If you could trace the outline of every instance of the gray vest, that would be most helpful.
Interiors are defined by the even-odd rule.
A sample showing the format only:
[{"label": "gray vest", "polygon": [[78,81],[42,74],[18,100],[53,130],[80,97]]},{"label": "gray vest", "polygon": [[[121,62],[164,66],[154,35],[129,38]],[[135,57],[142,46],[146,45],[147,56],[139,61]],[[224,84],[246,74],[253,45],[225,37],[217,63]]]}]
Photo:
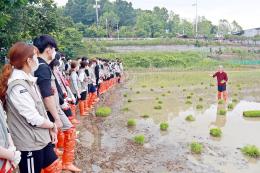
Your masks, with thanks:
[{"label": "gray vest", "polygon": [[80,92],[81,92],[81,87],[82,89],[81,84],[78,77],[77,73],[74,71],[73,71],[70,76],[70,87],[73,94],[77,94],[78,92],[75,87],[73,83],[73,79],[76,79],[77,84]]},{"label": "gray vest", "polygon": [[[8,134],[6,120],[6,115],[4,111],[2,106],[2,102],[0,100],[0,146],[4,148],[8,148],[9,147]],[[0,160],[0,168],[1,168],[3,164],[3,160],[1,158]]]},{"label": "gray vest", "polygon": [[12,137],[15,145],[18,150],[23,151],[31,151],[40,150],[46,146],[47,144],[51,142],[50,134],[49,133],[49,129],[45,129],[33,126],[27,122],[25,118],[20,114],[11,101],[9,95],[14,86],[19,85],[21,85],[26,88],[29,93],[35,102],[36,108],[40,114],[42,116],[47,119],[48,119],[48,117],[41,98],[39,98],[37,94],[32,87],[27,81],[23,80],[15,80],[8,85],[7,95],[6,99],[7,103],[7,121],[10,131]]}]

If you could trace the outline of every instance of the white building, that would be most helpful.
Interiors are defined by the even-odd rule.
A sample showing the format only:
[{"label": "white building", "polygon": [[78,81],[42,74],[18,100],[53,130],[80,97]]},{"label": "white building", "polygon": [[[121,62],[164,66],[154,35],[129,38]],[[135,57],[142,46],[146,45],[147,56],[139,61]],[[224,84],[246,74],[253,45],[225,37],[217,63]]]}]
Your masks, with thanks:
[{"label": "white building", "polygon": [[249,37],[255,37],[256,35],[260,35],[260,28],[254,28],[252,29],[244,30],[242,34],[242,36]]}]

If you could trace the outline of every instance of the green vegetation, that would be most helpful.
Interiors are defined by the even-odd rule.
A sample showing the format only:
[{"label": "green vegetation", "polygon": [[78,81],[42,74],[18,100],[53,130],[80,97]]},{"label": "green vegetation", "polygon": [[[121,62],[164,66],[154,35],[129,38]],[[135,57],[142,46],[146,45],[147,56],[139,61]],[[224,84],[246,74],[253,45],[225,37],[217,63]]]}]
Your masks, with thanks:
[{"label": "green vegetation", "polygon": [[164,88],[164,86],[161,86],[161,88]]},{"label": "green vegetation", "polygon": [[167,122],[164,122],[160,124],[160,128],[162,131],[166,131],[168,129],[169,125]]},{"label": "green vegetation", "polygon": [[128,99],[128,102],[131,103],[133,101],[130,99]]},{"label": "green vegetation", "polygon": [[192,101],[188,100],[184,103],[187,104],[192,104]]},{"label": "green vegetation", "polygon": [[224,109],[220,109],[218,113],[220,115],[226,115],[227,111]]},{"label": "green vegetation", "polygon": [[145,143],[145,136],[143,135],[138,135],[133,138],[133,139],[135,143],[142,145]]},{"label": "green vegetation", "polygon": [[158,104],[163,104],[163,102],[162,101],[158,101]]},{"label": "green vegetation", "polygon": [[228,104],[228,108],[229,110],[233,110],[234,109],[234,105],[235,104],[232,103]]},{"label": "green vegetation", "polygon": [[203,105],[200,105],[200,104],[196,106],[196,109],[203,109]]},{"label": "green vegetation", "polygon": [[142,88],[146,88],[147,86],[146,85],[142,85]]},{"label": "green vegetation", "polygon": [[157,98],[156,96],[155,100],[159,100],[158,96]]},{"label": "green vegetation", "polygon": [[210,135],[214,137],[221,137],[222,133],[222,132],[220,128],[214,128],[210,129]]},{"label": "green vegetation", "polygon": [[160,105],[156,105],[158,106],[154,106],[154,109],[158,110],[162,109],[162,106]]},{"label": "green vegetation", "polygon": [[144,118],[149,118],[149,115],[145,114],[142,116],[140,117]]},{"label": "green vegetation", "polygon": [[243,116],[246,117],[253,118],[260,117],[260,111],[258,110],[254,110],[256,111],[247,111],[243,112]]},{"label": "green vegetation", "polygon": [[246,146],[241,149],[242,153],[248,156],[253,158],[257,158],[260,157],[260,149],[258,148],[254,145],[248,145]]},{"label": "green vegetation", "polygon": [[194,116],[192,115],[188,115],[185,119],[187,121],[191,121],[189,122],[194,121],[196,120]]},{"label": "green vegetation", "polygon": [[130,126],[135,126],[136,124],[136,120],[134,119],[129,119],[127,123],[127,126],[132,127]]},{"label": "green vegetation", "polygon": [[153,91],[155,90],[151,88],[150,91],[154,92]]},{"label": "green vegetation", "polygon": [[190,95],[185,98],[190,99],[193,97]]},{"label": "green vegetation", "polygon": [[140,91],[137,91],[136,94],[140,94]]},{"label": "green vegetation", "polygon": [[172,93],[170,92],[172,91],[167,91],[168,94]]},{"label": "green vegetation", "polygon": [[96,116],[101,117],[105,117],[109,116],[112,112],[111,108],[107,107],[99,107],[96,111]]},{"label": "green vegetation", "polygon": [[200,97],[199,100],[201,103],[203,100],[203,98]]},{"label": "green vegetation", "polygon": [[126,97],[129,95],[125,94],[122,96]]},{"label": "green vegetation", "polygon": [[160,95],[164,97],[167,95],[165,94]]},{"label": "green vegetation", "polygon": [[225,102],[225,101],[221,99],[221,100],[218,101],[218,104],[224,104]]},{"label": "green vegetation", "polygon": [[127,112],[130,110],[128,109],[130,108],[126,107],[122,109],[122,111]]},{"label": "green vegetation", "polygon": [[234,103],[237,103],[239,101],[236,99],[232,99],[233,104]]},{"label": "green vegetation", "polygon": [[203,149],[203,145],[197,142],[192,142],[190,145],[191,152],[195,154],[201,154]]}]

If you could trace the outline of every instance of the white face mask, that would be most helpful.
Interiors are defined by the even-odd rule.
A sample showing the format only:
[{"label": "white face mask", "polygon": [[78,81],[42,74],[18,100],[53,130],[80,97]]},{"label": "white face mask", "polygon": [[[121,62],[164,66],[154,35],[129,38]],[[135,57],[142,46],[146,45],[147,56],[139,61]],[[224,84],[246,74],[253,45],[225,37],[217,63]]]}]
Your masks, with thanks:
[{"label": "white face mask", "polygon": [[52,60],[55,59],[56,53],[55,49],[52,54]]},{"label": "white face mask", "polygon": [[35,64],[32,68],[31,66],[31,70],[32,70],[31,72],[34,76],[34,72],[38,69],[39,65],[38,59],[37,56],[33,56],[33,60]]}]

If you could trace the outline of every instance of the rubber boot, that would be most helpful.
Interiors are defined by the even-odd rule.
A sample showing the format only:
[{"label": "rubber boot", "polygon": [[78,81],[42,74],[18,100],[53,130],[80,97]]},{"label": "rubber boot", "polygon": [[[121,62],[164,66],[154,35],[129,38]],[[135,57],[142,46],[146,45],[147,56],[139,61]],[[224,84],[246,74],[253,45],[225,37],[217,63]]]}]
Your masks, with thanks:
[{"label": "rubber boot", "polygon": [[84,116],[87,115],[84,108],[85,104],[83,100],[80,100],[79,103],[80,116]]},{"label": "rubber boot", "polygon": [[65,138],[64,145],[64,151],[62,159],[62,164],[63,162],[62,169],[64,170],[68,170],[74,172],[79,172],[82,170],[73,165],[73,161],[75,160],[75,155],[74,151],[76,143],[75,138],[76,140],[76,132],[75,128],[71,128],[68,130],[64,131]]},{"label": "rubber boot", "polygon": [[218,100],[222,100],[221,99],[222,92],[218,92]]},{"label": "rubber boot", "polygon": [[44,173],[61,173],[62,171],[62,163],[58,158],[57,160],[52,163],[52,164],[45,168],[44,169]]},{"label": "rubber boot", "polygon": [[63,148],[64,146],[64,133],[60,130],[59,129],[57,136],[58,140],[57,147],[59,148]]},{"label": "rubber boot", "polygon": [[228,96],[227,91],[224,91],[223,93],[223,97],[225,101],[226,102],[227,102]]},{"label": "rubber boot", "polygon": [[88,108],[91,109],[93,108],[92,101],[93,103],[93,93],[90,93],[89,95],[88,104]]},{"label": "rubber boot", "polygon": [[88,115],[89,110],[88,105],[88,96],[85,101],[84,99],[84,110]]},{"label": "rubber boot", "polygon": [[80,120],[79,122],[76,118],[76,106],[74,104],[70,104],[70,107],[72,112],[72,116],[69,117],[69,119],[71,122],[71,123],[75,125],[80,124]]}]

